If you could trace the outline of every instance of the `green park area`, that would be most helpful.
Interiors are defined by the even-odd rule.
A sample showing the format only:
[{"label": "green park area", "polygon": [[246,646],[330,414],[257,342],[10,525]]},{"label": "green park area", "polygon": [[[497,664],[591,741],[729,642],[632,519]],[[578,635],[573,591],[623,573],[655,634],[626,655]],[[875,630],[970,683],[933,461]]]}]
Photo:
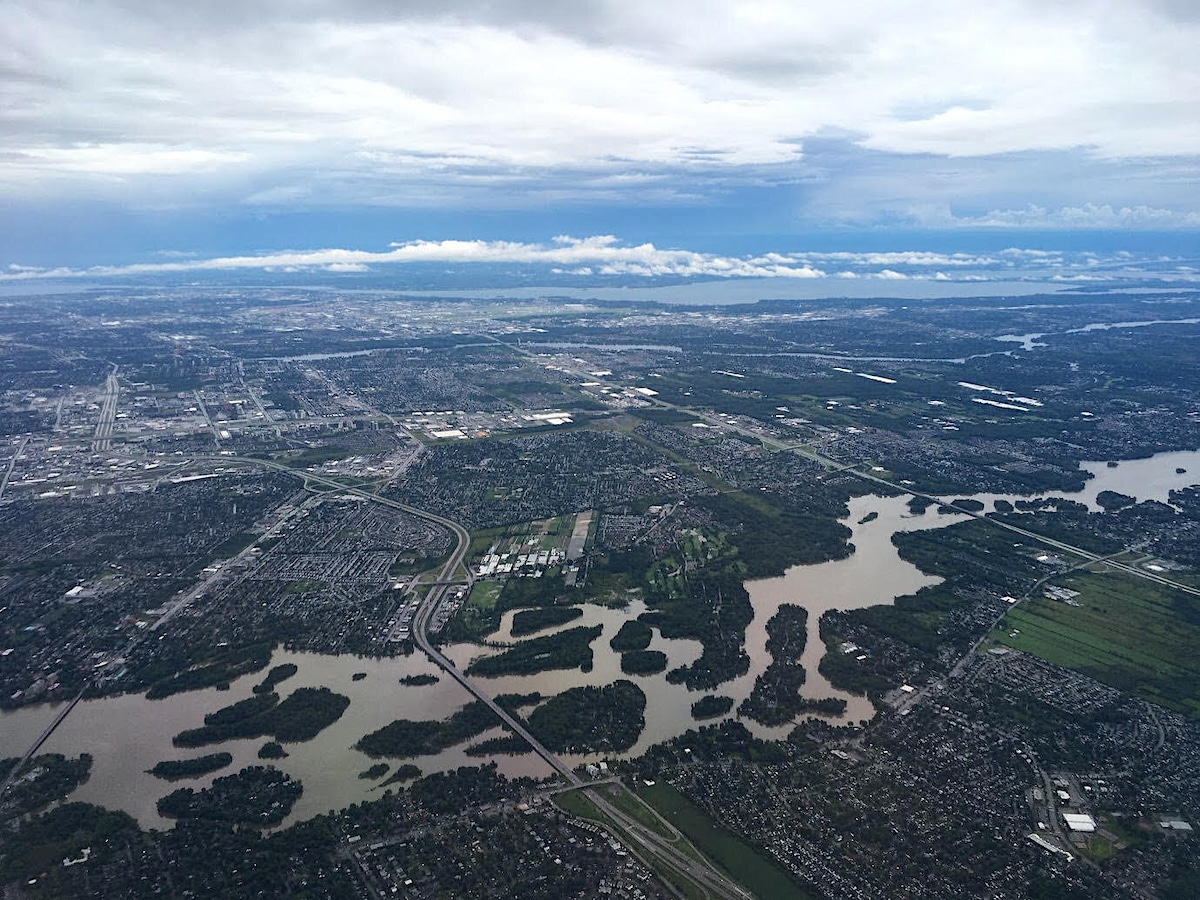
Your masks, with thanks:
[{"label": "green park area", "polygon": [[681,832],[702,852],[717,863],[737,881],[749,889],[756,897],[773,900],[810,900],[811,896],[796,885],[782,868],[713,820],[705,811],[670,785],[661,782],[638,788],[638,796]]},{"label": "green park area", "polygon": [[492,581],[480,581],[473,584],[468,600],[469,605],[479,610],[488,611],[493,609],[504,587],[503,583]]},{"label": "green park area", "polygon": [[723,533],[715,531],[702,531],[698,529],[692,529],[685,532],[675,554],[663,558],[653,563],[646,575],[647,583],[654,589],[673,599],[688,596],[687,573],[697,568],[724,561],[736,555]]},{"label": "green park area", "polygon": [[1127,574],[1085,572],[1055,580],[1056,585],[1078,593],[1062,601],[1042,597],[1012,609],[992,638],[997,642],[1027,652],[1195,718],[1200,718],[1200,637],[1200,597]]},{"label": "green park area", "polygon": [[[611,834],[632,847],[639,847],[640,843],[624,828],[602,811],[590,798],[590,792],[601,790],[600,786],[560,792],[553,796],[554,804],[571,815],[596,822],[605,827]],[[605,785],[602,796],[611,804],[644,826],[669,839],[673,836],[670,831],[647,806],[619,785]],[[659,879],[675,888],[687,900],[705,900],[710,894],[659,855],[644,852],[640,855]],[[680,850],[693,858],[698,858],[691,848],[680,843]]]}]

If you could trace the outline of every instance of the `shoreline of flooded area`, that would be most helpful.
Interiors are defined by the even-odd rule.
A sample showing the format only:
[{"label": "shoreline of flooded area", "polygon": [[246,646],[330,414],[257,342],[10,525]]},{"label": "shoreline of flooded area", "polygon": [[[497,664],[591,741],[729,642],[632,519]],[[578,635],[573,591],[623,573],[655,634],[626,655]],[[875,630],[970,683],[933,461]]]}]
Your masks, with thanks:
[{"label": "shoreline of flooded area", "polygon": [[[808,698],[839,697],[847,700],[846,714],[830,721],[854,723],[870,719],[876,710],[866,698],[837,690],[817,670],[824,647],[818,632],[822,612],[884,604],[938,581],[900,558],[891,538],[897,532],[947,527],[966,518],[964,514],[910,513],[906,496],[852,498],[844,524],[851,528],[855,552],[843,559],[790,568],[781,576],[745,582],[755,614],[747,627],[745,647],[751,662],[748,673],[701,693],[666,681],[666,671],[693,662],[702,652],[698,641],[664,639],[656,628],[650,648],[667,654],[667,669],[651,676],[624,675],[609,642],[623,622],[647,610],[641,598],[622,608],[579,603],[583,616],[520,638],[539,637],[582,625],[603,628],[592,644],[594,659],[590,672],[574,669],[476,679],[489,694],[536,691],[548,696],[579,685],[602,685],[627,677],[646,693],[646,727],[630,750],[617,754],[565,755],[569,763],[640,755],[650,746],[696,727],[736,717],[736,709],[771,660],[766,648],[766,624],[782,603],[795,603],[808,609],[808,637],[802,661],[807,677],[801,693]],[[170,740],[177,732],[202,725],[205,715],[249,696],[264,671],[239,677],[227,690],[205,689],[153,701],[134,694],[81,701],[40,750],[74,756],[86,751],[95,757],[91,778],[69,797],[129,812],[145,827],[170,828],[174,822],[157,814],[154,802],[179,787],[203,788],[216,778],[261,762],[255,754],[266,738],[232,740],[197,750],[176,749]],[[296,663],[298,674],[279,685],[281,696],[301,686],[324,686],[351,699],[344,715],[310,741],[286,745],[289,757],[271,763],[302,782],[304,791],[285,824],[379,796],[375,782],[357,777],[375,761],[352,747],[358,739],[396,719],[443,720],[473,697],[421,653],[395,658],[332,656],[276,650],[270,664]],[[1094,475],[1080,493],[1051,492],[1097,509],[1095,496],[1104,489],[1165,502],[1173,489],[1200,482],[1200,451],[1181,451],[1118,463],[1088,462],[1082,466]],[[56,715],[59,707],[43,704],[0,713],[0,756],[22,756]],[[230,766],[200,778],[168,783],[145,772],[160,761],[188,758],[226,749],[235,758]],[[433,755],[389,763],[414,762],[425,774],[486,761],[463,753],[464,746],[498,732],[494,731]],[[726,716],[698,722],[691,717],[691,703],[708,692],[734,697],[734,709]],[[548,777],[550,768],[534,754],[494,757],[502,774]],[[461,668],[477,656],[501,652],[503,648],[453,643],[442,650]],[[792,725],[768,728],[743,720],[754,733],[762,737],[784,737]],[[429,686],[402,686],[401,676],[435,674],[439,681]],[[947,502],[967,496],[993,506],[996,499],[1022,499],[1011,495],[946,495]],[[510,611],[492,640],[512,640]]]},{"label": "shoreline of flooded area", "polygon": [[[746,582],[756,614],[747,631],[747,649],[754,659],[759,649],[765,655],[766,623],[782,603],[794,603],[808,609],[808,637],[801,661],[807,675],[801,694],[810,699],[841,698],[848,702],[844,716],[824,718],[847,723],[870,720],[876,709],[865,697],[835,689],[817,669],[825,648],[819,637],[819,615],[831,609],[847,610],[894,603],[896,598],[941,582],[900,558],[891,538],[896,532],[934,529],[950,526],[967,518],[965,514],[938,512],[933,508],[921,515],[913,515],[907,508],[908,495],[886,498],[867,494],[849,501],[849,514],[840,521],[853,531],[849,540],[856,552],[844,559],[791,567],[782,576]],[[1107,462],[1086,461],[1080,467],[1092,475],[1080,492],[1049,492],[1043,495],[981,494],[956,494],[943,496],[947,504],[961,498],[985,503],[985,511],[992,511],[996,501],[1013,502],[1038,496],[1054,496],[1085,504],[1093,512],[1101,510],[1096,495],[1107,490],[1134,496],[1140,502],[1148,500],[1166,502],[1171,491],[1200,482],[1200,450],[1167,452],[1110,466]],[[752,673],[762,669],[752,664]]]}]

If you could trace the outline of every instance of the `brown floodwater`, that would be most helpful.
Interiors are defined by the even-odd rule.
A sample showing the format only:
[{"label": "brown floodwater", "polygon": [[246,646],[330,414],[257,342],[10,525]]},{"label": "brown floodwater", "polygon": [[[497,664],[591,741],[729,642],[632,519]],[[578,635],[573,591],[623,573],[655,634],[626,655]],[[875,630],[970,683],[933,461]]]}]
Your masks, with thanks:
[{"label": "brown floodwater", "polygon": [[[147,827],[170,827],[172,822],[157,815],[154,801],[180,786],[205,787],[215,778],[259,761],[255,754],[265,739],[239,740],[197,750],[179,750],[170,744],[173,734],[203,724],[203,716],[249,695],[264,672],[237,679],[228,691],[203,690],[154,701],[132,695],[81,702],[46,744],[43,752],[91,753],[95,758],[92,776],[71,798],[127,811]],[[890,538],[895,532],[945,527],[963,518],[929,510],[919,517],[909,514],[905,499],[868,496],[854,499],[845,522],[852,530],[856,552],[846,559],[790,568],[783,576],[746,583],[755,613],[745,635],[751,670],[715,690],[734,698],[735,706],[748,696],[755,678],[769,665],[765,626],[781,603],[795,603],[808,609],[808,639],[802,661],[808,675],[802,693],[810,698],[839,697],[848,700],[844,723],[867,720],[875,713],[868,700],[833,689],[816,668],[824,648],[816,632],[821,613],[831,609],[851,609],[890,602],[938,581],[900,559]],[[385,660],[276,651],[271,663],[295,662],[299,673],[279,687],[283,695],[298,686],[327,686],[352,700],[342,718],[311,741],[287,746],[289,757],[272,763],[303,782],[304,792],[287,821],[302,819],[379,795],[374,783],[356,777],[374,761],[352,748],[357,739],[397,718],[443,719],[472,698],[444,674],[434,686],[400,686],[400,676],[439,672],[422,654]],[[640,599],[623,608],[584,605],[584,617],[537,635],[581,625],[602,625],[603,632],[593,644],[595,667],[587,673],[576,670],[479,680],[490,691],[553,694],[574,686],[608,684],[620,677],[629,677],[647,693],[646,728],[636,744],[622,756],[637,756],[650,746],[695,726],[689,707],[701,694],[667,682],[664,673],[647,676],[624,676],[608,642],[624,621],[646,610]],[[1095,508],[1095,495],[1106,488],[1145,499],[1166,500],[1170,490],[1200,482],[1200,450],[1122,462],[1114,469],[1102,462],[1082,464],[1095,475],[1082,492],[1065,495]],[[22,755],[57,713],[52,706],[41,705],[0,713],[0,756]],[[225,749],[235,758],[227,769],[199,778],[169,784],[145,773],[158,761],[199,755]],[[669,669],[698,659],[701,648],[694,640],[666,640],[656,633],[650,648],[665,652]],[[509,775],[549,776],[549,768],[532,754],[496,757],[500,770]],[[481,763],[455,747],[436,755],[412,760],[427,773]],[[480,654],[500,651],[454,644],[446,652],[461,667]],[[746,722],[759,736],[783,736],[791,726],[769,729]],[[499,641],[511,640],[511,612],[495,637]],[[975,495],[990,507],[995,499],[1018,499],[1002,495]],[[571,758],[574,762],[601,758],[597,755]],[[368,677],[353,682],[357,671]],[[874,511],[874,521],[860,522]]]}]

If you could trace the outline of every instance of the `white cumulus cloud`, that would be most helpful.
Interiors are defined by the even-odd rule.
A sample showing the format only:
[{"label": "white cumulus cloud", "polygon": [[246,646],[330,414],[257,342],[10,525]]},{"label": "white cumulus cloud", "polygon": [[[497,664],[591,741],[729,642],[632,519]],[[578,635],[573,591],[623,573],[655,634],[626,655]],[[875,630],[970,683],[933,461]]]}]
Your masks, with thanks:
[{"label": "white cumulus cloud", "polygon": [[282,271],[287,272],[315,269],[344,273],[365,272],[370,266],[424,263],[563,266],[600,275],[711,277],[760,277],[819,278],[826,274],[821,270],[804,264],[759,263],[751,259],[723,256],[680,249],[662,249],[650,243],[624,246],[614,236],[594,236],[580,239],[559,235],[549,245],[503,241],[422,240],[398,243],[383,251],[357,250],[336,248],[287,251],[251,256],[238,256],[145,263],[116,266],[34,268],[11,264],[0,280],[129,276],[246,270]]},{"label": "white cumulus cloud", "polygon": [[559,235],[544,243],[496,240],[417,240],[397,242],[379,250],[336,248],[286,250],[259,254],[203,258],[176,251],[157,252],[155,260],[126,265],[36,267],[13,262],[0,272],[0,282],[260,271],[278,273],[324,272],[338,274],[385,273],[389,267],[435,264],[440,267],[517,266],[559,275],[568,274],[592,281],[602,277],[730,279],[869,279],[887,281],[1025,281],[1154,279],[1193,283],[1196,271],[1181,258],[1123,251],[1096,252],[1009,248],[990,254],[949,253],[917,250],[882,252],[774,251],[752,255],[738,256],[623,241],[613,235],[572,236]]}]

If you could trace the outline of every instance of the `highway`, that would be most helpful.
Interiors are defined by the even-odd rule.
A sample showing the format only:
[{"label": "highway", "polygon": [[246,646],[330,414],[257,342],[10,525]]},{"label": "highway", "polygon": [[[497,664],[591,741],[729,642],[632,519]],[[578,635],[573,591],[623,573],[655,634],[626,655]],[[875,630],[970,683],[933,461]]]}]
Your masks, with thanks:
[{"label": "highway", "polygon": [[526,728],[507,711],[498,705],[491,697],[460,670],[429,641],[427,630],[429,621],[445,590],[443,586],[431,589],[414,617],[412,628],[412,634],[415,642],[439,667],[497,715],[511,731],[518,735],[555,771],[571,784],[577,786],[584,784],[580,778],[556,755],[543,746]]},{"label": "highway", "polygon": [[89,680],[75,697],[64,707],[15,766],[12,767],[0,788],[0,798],[4,795],[29,760],[33,757],[79,702],[90,685]]},{"label": "highway", "polygon": [[437,578],[439,582],[449,581],[454,570],[460,566],[470,544],[470,534],[460,525],[454,521],[371,492],[343,484],[337,480],[295,468],[273,460],[235,456],[197,455],[193,459],[225,464],[251,465],[269,468],[292,475],[305,481],[315,483],[383,505],[440,525],[452,531],[460,543]]},{"label": "highway", "polygon": [[[473,578],[469,570],[462,565],[465,554],[470,545],[470,535],[462,526],[451,520],[373,493],[344,485],[336,480],[293,468],[271,460],[242,457],[200,455],[192,459],[225,464],[244,464],[260,466],[289,474],[308,482],[312,482],[386,506],[435,523],[452,531],[457,539],[456,549],[440,571],[430,594],[437,592],[439,601],[445,587],[452,584],[473,583]],[[276,535],[284,523],[280,522],[266,534],[262,535],[233,560],[227,561],[218,571],[191,588],[181,598],[167,602],[167,612],[152,625],[150,631],[157,629],[184,610],[196,599],[225,578],[228,573],[236,570],[235,561],[249,554],[260,541]],[[465,574],[462,578],[454,578],[453,573],[461,566]]]},{"label": "highway", "polygon": [[113,432],[119,394],[119,381],[117,375],[118,367],[114,365],[112,371],[106,379],[98,423],[93,437],[92,450],[96,452],[104,452],[111,449],[111,438]]},{"label": "highway", "polygon": [[1200,597],[1200,589],[1162,576],[1116,560],[1107,555],[1098,554],[1040,534],[980,512],[963,509],[941,497],[924,493],[853,468],[849,468],[808,448],[789,448],[823,465],[838,466],[844,471],[863,479],[885,486],[892,490],[912,495],[971,517],[988,522],[995,526],[1038,542],[1044,545],[1082,558],[1090,562],[1099,562],[1130,575],[1138,577]]},{"label": "highway", "polygon": [[[655,396],[650,402],[655,406],[684,413],[702,420],[711,425],[731,429],[760,442],[769,449],[785,452],[795,452],[832,471],[849,474],[885,487],[892,491],[925,499],[940,506],[950,507],[962,513],[982,520],[1050,547],[1095,562],[1104,561],[1106,565],[1132,575],[1200,597],[1200,589],[1106,557],[989,516],[982,512],[975,512],[955,507],[944,498],[924,493],[863,471],[859,467],[862,463],[845,463],[823,455],[806,443],[786,444],[722,417],[675,404]],[[494,342],[524,357],[537,359],[539,355],[499,339],[488,336]],[[590,378],[589,372],[564,368],[563,370],[585,379]]]},{"label": "highway", "polygon": [[533,750],[570,784],[581,785],[582,781],[563,761],[545,747],[514,717],[500,706],[478,685],[474,682],[432,644],[428,637],[429,622],[442,601],[448,587],[461,583],[461,579],[455,579],[454,574],[460,567],[465,571],[468,585],[474,581],[463,563],[470,546],[470,534],[459,523],[372,494],[354,492],[390,506],[394,506],[451,529],[457,538],[457,545],[438,573],[416,613],[412,623],[412,634],[415,642],[433,661],[477,699],[486,705],[516,734],[526,741]]},{"label": "highway", "polygon": [[[471,541],[469,532],[459,523],[444,517],[325,477],[271,460],[227,455],[197,455],[191,459],[223,465],[246,465],[272,469],[315,484],[397,510],[449,529],[456,537],[456,546],[433,580],[417,587],[429,588],[414,617],[412,632],[416,643],[439,667],[491,710],[514,733],[521,737],[570,786],[583,788],[592,802],[622,830],[626,843],[637,842],[628,848],[641,858],[653,857],[697,888],[702,895],[727,900],[747,900],[752,896],[708,863],[681,835],[669,840],[610,804],[597,790],[590,789],[568,765],[533,736],[524,725],[499,705],[428,640],[428,624],[450,586],[473,583],[473,574],[464,563]],[[115,369],[106,382],[106,393],[92,449],[110,449],[111,422],[115,415],[118,386]],[[29,760],[81,699],[82,692],[60,713],[23,759]],[[185,607],[211,583],[192,590],[155,624],[156,629]],[[668,884],[677,896],[686,896],[682,891]],[[141,454],[125,452],[121,455],[141,458]],[[24,761],[8,775],[14,778]]]},{"label": "highway", "polygon": [[193,393],[197,404],[204,418],[209,429],[212,433],[215,441],[219,446],[220,442],[220,431],[211,416],[200,391],[196,389]]},{"label": "highway", "polygon": [[588,790],[586,785],[565,762],[538,741],[521,722],[497,704],[492,697],[464,673],[428,640],[428,624],[449,586],[462,583],[463,577],[455,577],[455,571],[462,569],[467,585],[473,583],[472,575],[463,562],[470,546],[470,533],[457,522],[373,493],[346,486],[334,480],[295,469],[274,461],[251,458],[220,456],[205,456],[200,458],[223,463],[243,463],[264,466],[399,510],[450,529],[457,539],[456,547],[440,569],[413,619],[412,634],[415,642],[430,659],[478,700],[488,706],[509,729],[526,741],[533,751],[570,785],[584,788],[589,798],[607,816],[624,829],[627,837],[640,842],[641,848],[630,847],[635,853],[652,855],[699,886],[705,895],[730,900],[747,900],[752,896],[703,860],[703,856],[689,846],[681,834],[673,842],[647,828],[608,802],[595,790]]},{"label": "highway", "polygon": [[[646,854],[652,855],[699,887],[706,896],[722,898],[726,900],[750,900],[754,896],[705,861],[703,855],[675,828],[647,807],[675,836],[669,839],[642,824],[608,802],[599,786],[585,789],[586,795],[600,811],[623,829],[624,834],[615,836],[624,838],[627,846],[631,839],[639,842],[641,847],[628,847],[649,866]],[[670,884],[666,884],[679,896],[686,896]],[[638,803],[642,802],[636,795],[628,794]]]},{"label": "highway", "polygon": [[439,604],[446,588],[442,583],[458,563],[469,544],[469,540],[461,544],[443,568],[438,578],[438,584],[430,589],[414,617],[412,631],[415,642],[445,672],[490,709],[541,758],[570,785],[584,788],[589,799],[607,816],[623,829],[627,838],[637,842],[642,846],[629,848],[640,856],[651,854],[695,883],[708,895],[733,900],[745,900],[751,896],[713,868],[700,861],[704,858],[695,851],[688,853],[686,840],[676,832],[675,840],[670,840],[643,825],[608,802],[599,790],[590,789],[568,765],[533,736],[521,722],[496,703],[489,694],[460,670],[429,641],[427,630],[429,621]]},{"label": "highway", "polygon": [[[466,553],[470,545],[470,535],[462,526],[453,521],[377,495],[344,485],[334,480],[295,469],[270,460],[223,456],[200,456],[194,458],[225,464],[251,464],[282,471],[308,481],[312,481],[396,509],[449,528],[457,537],[458,542],[455,550],[441,570],[437,581],[441,585],[432,589],[421,611],[427,614],[431,610],[430,597],[435,594],[440,595],[453,572],[462,565]],[[84,695],[82,690],[59,714],[27,752],[17,766],[12,769],[0,790],[1,797],[19,771],[66,718]],[[171,607],[169,612],[154,624],[155,629],[177,614],[214,582],[206,579],[187,593],[182,600]],[[432,658],[444,660],[440,663],[452,675],[456,676],[473,693],[483,699],[507,721],[512,719],[477,688],[471,685],[452,664],[438,653]],[[105,409],[109,410],[109,415],[115,412],[116,394],[116,370],[107,381],[109,391],[105,399]],[[233,567],[226,565],[217,575],[217,580]],[[534,745],[532,737],[522,731],[517,731]],[[541,753],[546,757],[554,758],[545,748],[541,748]],[[557,761],[556,771],[564,764]],[[125,650],[127,655],[132,649],[132,644]],[[470,572],[466,573],[470,584]],[[579,783],[577,777],[573,783]],[[95,442],[92,449],[97,449]],[[101,433],[98,427],[97,436]]]},{"label": "highway", "polygon": [[13,454],[9,461],[2,478],[0,478],[0,498],[1,500],[7,487],[15,467],[16,462],[26,447],[30,439],[30,436],[25,436],[18,447]]}]

